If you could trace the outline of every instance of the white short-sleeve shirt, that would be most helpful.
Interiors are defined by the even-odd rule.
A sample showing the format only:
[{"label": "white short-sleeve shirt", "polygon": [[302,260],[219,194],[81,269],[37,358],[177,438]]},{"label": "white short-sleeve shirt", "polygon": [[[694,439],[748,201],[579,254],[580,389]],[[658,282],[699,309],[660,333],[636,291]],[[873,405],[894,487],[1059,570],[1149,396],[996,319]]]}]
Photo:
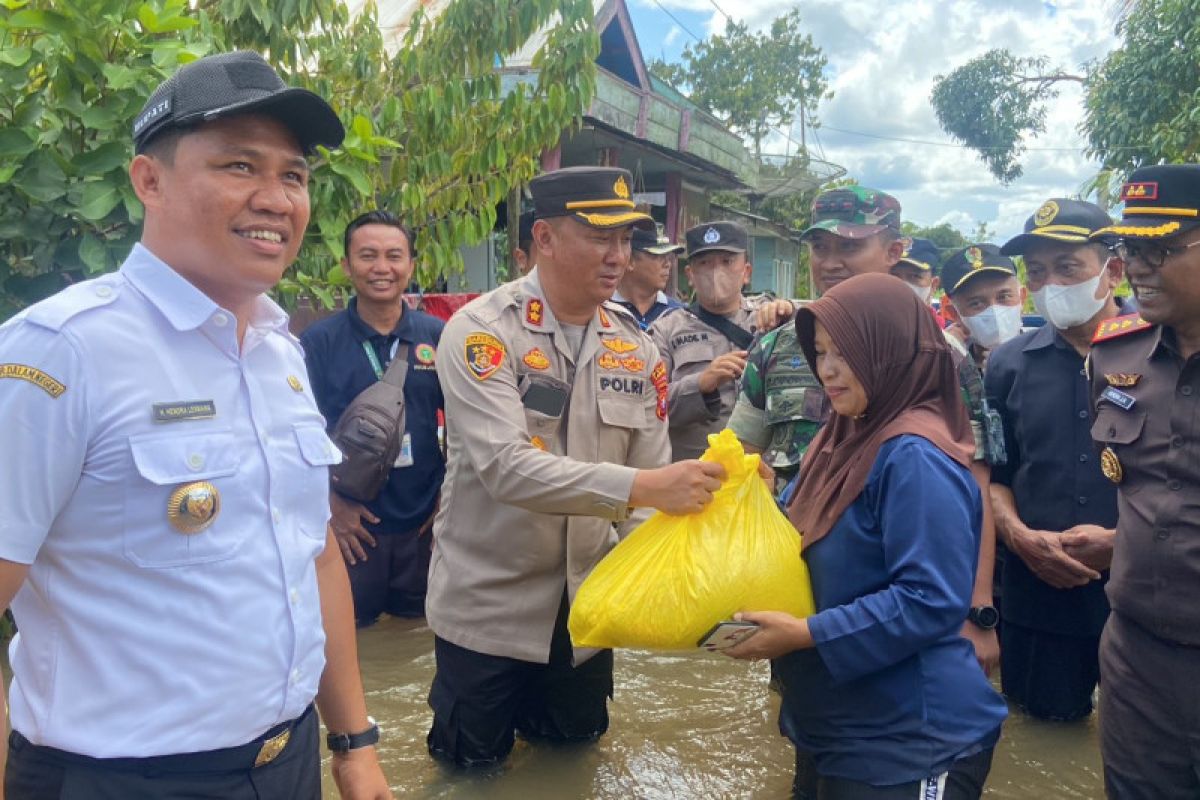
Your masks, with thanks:
[{"label": "white short-sleeve shirt", "polygon": [[[301,714],[314,697],[324,664],[324,639],[314,562],[324,545],[329,512],[327,466],[339,459],[309,390],[301,349],[286,329],[286,314],[262,296],[239,349],[236,319],[139,244],[118,273],[75,285],[0,325],[0,447],[5,462],[0,492],[0,557],[32,566],[12,606],[20,631],[9,648],[14,677],[9,697],[12,726],[35,743],[95,757],[141,757],[208,750],[245,743],[272,726]],[[186,534],[173,525],[169,504],[176,489],[206,481],[217,491],[217,514],[203,531]]]}]

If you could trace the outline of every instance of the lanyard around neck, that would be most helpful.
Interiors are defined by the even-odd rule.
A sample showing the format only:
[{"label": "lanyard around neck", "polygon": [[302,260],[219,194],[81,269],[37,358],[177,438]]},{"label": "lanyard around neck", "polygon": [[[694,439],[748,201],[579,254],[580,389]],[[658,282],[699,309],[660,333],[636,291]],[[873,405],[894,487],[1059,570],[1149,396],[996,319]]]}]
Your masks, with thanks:
[{"label": "lanyard around neck", "polygon": [[[383,367],[379,360],[374,348],[369,340],[364,340],[360,342],[378,380],[382,380],[385,372]],[[391,356],[394,360],[399,341],[398,339],[392,343]]]}]

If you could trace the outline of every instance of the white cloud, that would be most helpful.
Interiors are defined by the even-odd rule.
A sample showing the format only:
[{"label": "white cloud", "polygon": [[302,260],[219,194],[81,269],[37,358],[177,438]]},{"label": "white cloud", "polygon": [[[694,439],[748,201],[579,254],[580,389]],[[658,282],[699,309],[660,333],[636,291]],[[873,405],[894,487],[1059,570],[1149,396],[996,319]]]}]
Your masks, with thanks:
[{"label": "white cloud", "polygon": [[677,25],[672,25],[663,40],[663,46],[670,47],[679,39],[682,34],[681,28]]},{"label": "white cloud", "polygon": [[[974,230],[976,221],[985,221],[1001,241],[1020,232],[1023,222],[1047,197],[1074,194],[1098,167],[1084,156],[1078,126],[1082,117],[1081,92],[1075,84],[1066,84],[1057,100],[1049,104],[1045,133],[1028,143],[1023,176],[1007,188],[996,182],[973,152],[956,146],[939,127],[928,99],[935,79],[989,49],[1003,47],[1020,56],[1047,56],[1052,64],[1077,72],[1085,61],[1101,58],[1115,43],[1112,5],[1091,0],[1017,0],[1002,4],[989,0],[909,0],[899,3],[876,0],[810,0],[801,7],[806,28],[827,56],[834,98],[823,104],[818,115],[826,127],[816,131],[826,158],[847,168],[850,176],[899,196],[907,218],[924,225],[946,220],[965,230]],[[772,0],[716,0],[719,7],[759,29],[787,9]],[[708,33],[724,28],[724,19],[707,0],[659,0],[666,8],[706,15]],[[875,139],[832,129],[936,143],[942,146]]]}]

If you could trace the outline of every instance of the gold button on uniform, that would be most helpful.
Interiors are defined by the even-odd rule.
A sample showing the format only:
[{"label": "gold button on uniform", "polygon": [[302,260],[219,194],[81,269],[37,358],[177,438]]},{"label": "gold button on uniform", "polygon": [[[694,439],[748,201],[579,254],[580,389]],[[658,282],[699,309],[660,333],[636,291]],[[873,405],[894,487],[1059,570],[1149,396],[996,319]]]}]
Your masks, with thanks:
[{"label": "gold button on uniform", "polygon": [[167,504],[167,514],[170,524],[178,531],[185,534],[194,534],[204,530],[214,521],[220,510],[219,494],[215,486],[206,481],[199,481],[180,486],[172,492]]}]

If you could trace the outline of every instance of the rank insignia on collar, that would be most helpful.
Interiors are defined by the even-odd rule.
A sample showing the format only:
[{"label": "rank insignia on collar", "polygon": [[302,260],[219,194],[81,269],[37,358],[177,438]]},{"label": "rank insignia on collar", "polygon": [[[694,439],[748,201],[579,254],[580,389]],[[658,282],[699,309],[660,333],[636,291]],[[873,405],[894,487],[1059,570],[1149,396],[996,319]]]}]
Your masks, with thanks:
[{"label": "rank insignia on collar", "polygon": [[1113,374],[1105,374],[1105,379],[1110,386],[1124,388],[1136,386],[1143,375],[1135,373],[1115,373]]},{"label": "rank insignia on collar", "polygon": [[298,377],[294,375],[289,375],[287,379],[288,385],[297,393],[303,392],[303,385]]},{"label": "rank insignia on collar", "polygon": [[607,352],[603,352],[597,360],[598,365],[603,369],[612,370],[616,370],[620,368],[621,360],[611,353]]},{"label": "rank insignia on collar", "polygon": [[638,348],[638,344],[624,340],[619,338],[603,339],[602,342],[603,346],[609,350],[620,355],[630,352]]},{"label": "rank insignia on collar", "polygon": [[167,510],[168,521],[177,531],[188,535],[198,533],[210,526],[219,514],[220,508],[220,499],[218,491],[210,482],[200,481],[183,485],[174,490],[168,499]]},{"label": "rank insignia on collar", "polygon": [[1100,457],[1100,464],[1103,475],[1115,484],[1121,483],[1123,476],[1123,468],[1115,452],[1110,446],[1106,446],[1102,451]]},{"label": "rank insignia on collar", "polygon": [[544,317],[544,306],[543,301],[537,298],[531,298],[526,301],[525,320],[529,324],[540,327],[543,323]]},{"label": "rank insignia on collar", "polygon": [[644,369],[645,365],[644,361],[633,356],[628,356],[620,361],[621,366],[626,370],[630,372],[640,372]]},{"label": "rank insignia on collar", "polygon": [[1150,329],[1154,326],[1136,314],[1131,314],[1107,320],[1099,324],[1091,342],[1097,343],[1120,337],[1132,333]]},{"label": "rank insignia on collar", "polygon": [[550,361],[546,354],[539,348],[535,347],[526,353],[523,357],[523,362],[532,369],[541,370],[546,370],[550,365]]},{"label": "rank insignia on collar", "polygon": [[605,328],[612,328],[612,323],[605,309],[601,307],[598,310],[598,315],[601,326]]},{"label": "rank insignia on collar", "polygon": [[543,438],[535,435],[531,439],[531,445],[536,448],[543,451],[547,451],[548,449],[547,445]]},{"label": "rank insignia on collar", "polygon": [[473,377],[480,381],[486,380],[500,368],[506,352],[505,347],[501,341],[491,334],[480,332],[475,332],[467,335],[464,346],[464,350],[466,363]]}]

